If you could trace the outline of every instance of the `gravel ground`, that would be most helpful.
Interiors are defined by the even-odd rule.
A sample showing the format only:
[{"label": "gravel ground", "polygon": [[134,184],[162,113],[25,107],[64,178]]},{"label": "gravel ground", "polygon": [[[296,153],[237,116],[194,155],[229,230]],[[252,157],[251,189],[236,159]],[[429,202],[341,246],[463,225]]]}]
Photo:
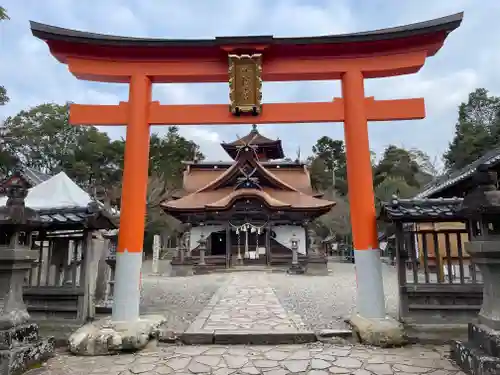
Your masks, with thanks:
[{"label": "gravel ground", "polygon": [[[286,309],[300,315],[307,328],[315,330],[329,328],[345,328],[343,320],[352,313],[356,305],[356,282],[353,264],[331,262],[329,266],[331,272],[329,276],[288,275],[284,273],[266,273],[266,277],[279,300]],[[169,329],[179,332],[184,331],[202,310],[217,290],[231,277],[252,277],[252,272],[225,274],[213,274],[188,277],[156,277],[148,276],[149,272],[144,272],[142,298],[141,305],[142,313],[159,313],[167,316]],[[396,316],[398,305],[396,268],[383,264],[384,286],[387,310],[390,315]]]},{"label": "gravel ground", "polygon": [[166,316],[167,320],[167,328],[177,332],[183,332],[203,309],[220,286],[224,284],[227,279],[227,275],[202,275],[191,277],[153,277],[144,275],[142,281],[141,304],[141,314],[151,314],[158,313]]},{"label": "gravel ground", "polygon": [[[343,263],[329,263],[330,276],[312,276],[277,274],[270,274],[269,279],[276,294],[285,308],[301,316],[303,321],[312,330],[323,329],[344,328],[344,318],[349,317],[356,307],[356,282],[353,264]],[[396,316],[398,308],[397,275],[396,268],[383,264],[384,287],[388,315]]]}]

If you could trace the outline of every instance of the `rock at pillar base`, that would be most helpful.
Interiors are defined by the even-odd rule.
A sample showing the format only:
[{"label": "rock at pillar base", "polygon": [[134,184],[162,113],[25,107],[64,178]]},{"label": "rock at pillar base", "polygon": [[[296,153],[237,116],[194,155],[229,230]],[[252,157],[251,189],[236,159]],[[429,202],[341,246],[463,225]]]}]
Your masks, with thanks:
[{"label": "rock at pillar base", "polygon": [[157,339],[160,331],[160,326],[166,322],[166,318],[162,316],[153,315],[149,316],[144,316],[134,322],[113,322],[109,317],[95,322],[84,325],[71,335],[69,339],[69,349],[72,354],[83,356],[97,356],[110,355],[125,351],[129,352],[137,351],[145,348],[149,341],[153,339]]},{"label": "rock at pillar base", "polygon": [[300,274],[304,274],[305,272],[304,268],[299,264],[292,264],[290,268],[287,271],[288,274],[293,274],[297,275]]},{"label": "rock at pillar base", "polygon": [[377,319],[365,318],[357,314],[352,316],[348,322],[352,327],[354,333],[356,333],[362,343],[382,347],[400,346],[405,344],[406,340],[403,325],[395,319],[388,317],[381,319]]}]

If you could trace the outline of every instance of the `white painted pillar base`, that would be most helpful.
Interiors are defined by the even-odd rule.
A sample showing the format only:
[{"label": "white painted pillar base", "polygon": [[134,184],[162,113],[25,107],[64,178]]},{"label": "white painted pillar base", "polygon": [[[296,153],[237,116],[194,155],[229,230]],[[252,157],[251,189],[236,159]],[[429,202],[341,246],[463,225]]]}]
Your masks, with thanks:
[{"label": "white painted pillar base", "polygon": [[142,260],[142,252],[125,252],[116,252],[116,264],[114,294],[114,301],[112,311],[112,321],[135,321],[139,319],[140,289],[140,284]]},{"label": "white painted pillar base", "polygon": [[373,250],[354,250],[357,287],[357,313],[364,318],[373,319],[380,319],[385,318],[386,314],[385,303],[385,298],[383,285],[382,268],[379,249]]}]

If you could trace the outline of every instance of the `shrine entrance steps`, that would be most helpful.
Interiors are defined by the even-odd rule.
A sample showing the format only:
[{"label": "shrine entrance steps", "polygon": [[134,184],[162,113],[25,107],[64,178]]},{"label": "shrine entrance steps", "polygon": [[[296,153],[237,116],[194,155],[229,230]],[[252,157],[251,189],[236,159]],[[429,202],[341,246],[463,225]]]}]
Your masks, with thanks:
[{"label": "shrine entrance steps", "polygon": [[236,272],[262,272],[266,273],[279,272],[286,272],[287,268],[270,266],[263,264],[244,264],[242,265],[233,265],[229,268],[221,269],[216,269],[215,272],[229,273]]},{"label": "shrine entrance steps", "polygon": [[266,273],[254,273],[248,277],[234,276],[230,277],[227,283],[218,290],[204,309],[181,336],[181,340],[186,344],[246,344],[259,345],[298,344],[316,341],[324,336],[339,336],[345,338],[352,337],[352,332],[348,330],[325,331],[318,333],[308,330],[300,316],[285,309],[279,300],[270,284]]}]

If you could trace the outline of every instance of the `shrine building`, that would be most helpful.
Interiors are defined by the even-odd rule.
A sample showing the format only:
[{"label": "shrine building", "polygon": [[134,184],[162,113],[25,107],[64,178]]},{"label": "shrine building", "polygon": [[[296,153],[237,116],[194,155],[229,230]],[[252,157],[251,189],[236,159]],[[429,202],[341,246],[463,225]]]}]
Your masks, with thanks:
[{"label": "shrine building", "polygon": [[292,241],[298,244],[298,255],[302,258],[307,255],[310,242],[308,238],[307,224],[316,218],[326,213],[334,206],[335,202],[323,199],[311,186],[309,171],[304,163],[285,161],[281,140],[272,140],[260,134],[255,124],[249,134],[231,143],[221,143],[222,147],[234,161],[228,162],[186,162],[186,168],[184,172],[182,192],[173,200],[161,204],[164,211],[188,225],[189,231],[186,237],[186,246],[189,254],[196,258],[201,238],[206,242],[206,258],[207,264],[225,263],[226,268],[239,264],[270,264],[280,259],[284,260],[292,257],[291,247]]}]

